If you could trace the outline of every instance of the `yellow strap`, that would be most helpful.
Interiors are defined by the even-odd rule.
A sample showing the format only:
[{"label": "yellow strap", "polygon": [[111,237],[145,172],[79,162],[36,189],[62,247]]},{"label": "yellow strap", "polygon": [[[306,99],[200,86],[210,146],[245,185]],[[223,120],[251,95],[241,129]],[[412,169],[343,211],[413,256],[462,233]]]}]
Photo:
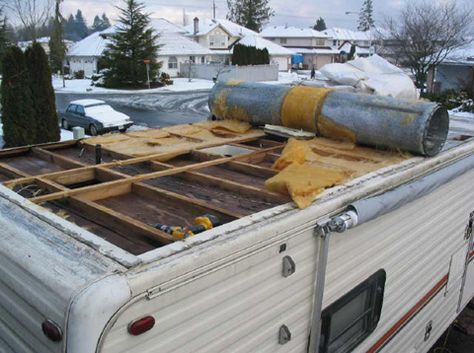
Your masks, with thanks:
[{"label": "yellow strap", "polygon": [[281,112],[281,121],[283,126],[313,132],[317,132],[316,120],[320,113],[324,102],[327,96],[333,89],[309,87],[305,86],[296,86],[289,91],[284,100]]}]

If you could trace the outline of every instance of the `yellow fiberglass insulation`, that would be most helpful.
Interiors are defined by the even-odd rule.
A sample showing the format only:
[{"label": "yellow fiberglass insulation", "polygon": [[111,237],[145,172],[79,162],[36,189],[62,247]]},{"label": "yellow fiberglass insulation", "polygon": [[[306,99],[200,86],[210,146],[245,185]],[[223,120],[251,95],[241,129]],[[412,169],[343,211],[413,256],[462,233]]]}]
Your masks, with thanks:
[{"label": "yellow fiberglass insulation", "polygon": [[410,155],[392,151],[378,150],[357,146],[351,143],[337,142],[322,138],[315,138],[311,140],[298,140],[290,138],[281,155],[273,164],[272,168],[279,171],[277,175],[267,180],[265,184],[269,190],[284,194],[289,194],[300,209],[308,206],[326,189],[392,164],[398,163],[410,157]]}]

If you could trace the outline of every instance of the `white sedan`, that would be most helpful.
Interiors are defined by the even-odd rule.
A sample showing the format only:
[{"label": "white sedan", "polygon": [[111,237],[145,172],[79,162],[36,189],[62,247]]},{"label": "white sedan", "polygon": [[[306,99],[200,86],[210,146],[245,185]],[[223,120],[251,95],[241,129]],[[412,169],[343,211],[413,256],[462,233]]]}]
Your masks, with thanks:
[{"label": "white sedan", "polygon": [[70,102],[65,112],[60,113],[60,122],[63,129],[69,129],[75,126],[79,126],[82,127],[92,136],[118,130],[122,132],[126,131],[134,123],[127,115],[117,111],[103,101],[92,99],[83,99]]}]

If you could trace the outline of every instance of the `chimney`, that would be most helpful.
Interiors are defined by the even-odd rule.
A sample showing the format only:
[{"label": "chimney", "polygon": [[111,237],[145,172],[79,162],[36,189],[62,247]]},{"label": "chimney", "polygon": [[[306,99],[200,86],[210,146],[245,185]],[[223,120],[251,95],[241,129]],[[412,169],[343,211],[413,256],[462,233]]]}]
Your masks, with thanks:
[{"label": "chimney", "polygon": [[193,19],[194,25],[194,34],[196,35],[199,31],[199,19],[200,18],[196,17]]}]

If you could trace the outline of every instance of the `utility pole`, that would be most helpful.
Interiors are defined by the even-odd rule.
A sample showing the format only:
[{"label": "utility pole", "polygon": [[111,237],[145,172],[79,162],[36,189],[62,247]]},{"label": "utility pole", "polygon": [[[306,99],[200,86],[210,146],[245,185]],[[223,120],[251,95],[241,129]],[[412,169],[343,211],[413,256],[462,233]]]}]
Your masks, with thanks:
[{"label": "utility pole", "polygon": [[213,18],[215,21],[216,17],[216,5],[215,0],[213,0]]},{"label": "utility pole", "polygon": [[183,8],[183,26],[186,26],[186,15],[185,8]]}]

